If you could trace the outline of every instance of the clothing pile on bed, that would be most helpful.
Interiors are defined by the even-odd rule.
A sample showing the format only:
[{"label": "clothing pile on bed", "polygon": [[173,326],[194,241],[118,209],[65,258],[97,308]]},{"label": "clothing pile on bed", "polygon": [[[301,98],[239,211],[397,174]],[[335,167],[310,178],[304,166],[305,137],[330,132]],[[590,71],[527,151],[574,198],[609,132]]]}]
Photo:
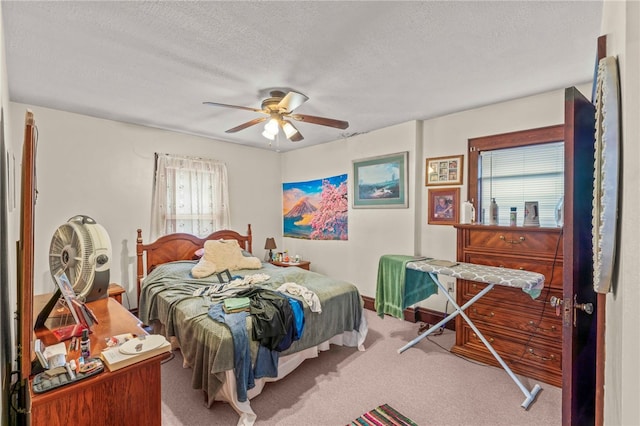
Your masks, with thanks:
[{"label": "clothing pile on bed", "polygon": [[[300,300],[287,295],[287,293],[298,295],[303,298],[313,312],[321,313],[321,304],[315,293],[295,283],[288,282],[283,284],[276,290],[261,287],[257,285],[270,279],[269,275],[260,273],[237,277],[226,283],[222,282],[194,290],[194,295],[210,298],[214,303],[209,307],[208,314],[213,320],[225,324],[232,334],[234,349],[234,371],[237,387],[238,400],[242,402],[247,401],[247,391],[255,386],[255,379],[266,377],[277,377],[279,354],[289,348],[293,342],[299,340],[303,334],[305,322],[304,309]],[[249,342],[249,335],[246,325],[247,317],[252,321],[252,340],[259,342],[258,352],[253,367]],[[247,300],[247,304],[231,311],[224,306],[230,301],[237,303]]]},{"label": "clothing pile on bed", "polygon": [[[301,301],[287,296],[279,291],[255,287],[247,288],[235,293],[234,298],[249,299],[249,309],[233,313],[227,313],[224,309],[224,302],[211,305],[209,309],[209,316],[216,321],[226,324],[229,328],[233,337],[234,351],[234,372],[236,380],[238,400],[242,402],[247,400],[247,391],[255,386],[255,379],[266,377],[277,377],[279,354],[290,347],[292,343],[302,337],[305,322],[303,306]],[[253,369],[252,365],[248,331],[246,326],[247,316],[252,322],[252,339],[259,342],[258,352]]]}]

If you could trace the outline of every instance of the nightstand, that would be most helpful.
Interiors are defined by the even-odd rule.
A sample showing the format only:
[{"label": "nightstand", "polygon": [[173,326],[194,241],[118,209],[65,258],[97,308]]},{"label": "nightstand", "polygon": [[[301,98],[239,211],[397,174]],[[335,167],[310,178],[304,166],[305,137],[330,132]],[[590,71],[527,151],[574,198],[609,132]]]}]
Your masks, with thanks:
[{"label": "nightstand", "polygon": [[287,262],[271,261],[272,264],[279,267],[298,267],[302,269],[309,270],[310,270],[310,261],[309,261],[302,260],[297,263],[293,262]]},{"label": "nightstand", "polygon": [[118,303],[122,304],[122,295],[125,291],[125,289],[121,286],[117,284],[113,283],[110,283],[108,287],[108,296],[114,298]]}]

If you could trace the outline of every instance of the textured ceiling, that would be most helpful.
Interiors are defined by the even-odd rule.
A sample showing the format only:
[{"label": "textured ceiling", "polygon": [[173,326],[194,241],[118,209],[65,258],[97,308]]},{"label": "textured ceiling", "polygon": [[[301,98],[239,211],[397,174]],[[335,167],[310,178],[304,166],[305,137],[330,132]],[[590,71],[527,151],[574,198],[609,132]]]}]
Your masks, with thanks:
[{"label": "textured ceiling", "polygon": [[[285,151],[335,140],[416,119],[423,119],[591,81],[602,10],[602,1],[521,1],[305,2],[239,1],[223,2],[3,1],[2,6],[5,34],[9,96],[12,101],[196,135],[256,147]],[[260,116],[256,112],[202,105],[207,101],[258,108],[271,88],[288,88],[304,93],[310,99],[295,112],[349,121],[348,130],[295,122],[305,139],[294,144],[283,137],[269,148],[260,124],[230,135],[224,131]]]}]

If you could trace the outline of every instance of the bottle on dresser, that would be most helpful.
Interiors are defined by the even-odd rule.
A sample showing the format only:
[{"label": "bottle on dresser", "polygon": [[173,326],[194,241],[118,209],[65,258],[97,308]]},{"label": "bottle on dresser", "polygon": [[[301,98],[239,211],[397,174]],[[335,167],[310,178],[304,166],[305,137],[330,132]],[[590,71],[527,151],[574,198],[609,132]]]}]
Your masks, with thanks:
[{"label": "bottle on dresser", "polygon": [[492,225],[497,225],[498,223],[498,206],[494,198],[493,197],[490,206],[489,224]]}]

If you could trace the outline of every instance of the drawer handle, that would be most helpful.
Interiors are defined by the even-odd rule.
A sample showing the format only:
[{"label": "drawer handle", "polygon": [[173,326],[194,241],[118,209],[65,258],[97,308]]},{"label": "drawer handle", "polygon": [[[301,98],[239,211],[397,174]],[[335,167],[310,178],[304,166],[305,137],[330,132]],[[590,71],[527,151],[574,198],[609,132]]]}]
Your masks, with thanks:
[{"label": "drawer handle", "polygon": [[523,236],[521,236],[517,239],[519,240],[506,240],[506,238],[504,235],[500,235],[499,238],[509,244],[519,244],[525,241],[525,237]]},{"label": "drawer handle", "polygon": [[543,361],[551,361],[555,360],[555,355],[551,354],[549,357],[545,357],[537,354],[535,353],[533,348],[528,348],[528,351],[530,355],[539,359]]},{"label": "drawer handle", "polygon": [[[487,341],[491,343],[495,342],[493,341],[495,340],[491,337],[487,338]],[[479,339],[477,335],[475,334],[477,333],[472,333],[472,336],[478,340],[480,341],[482,339]],[[485,337],[486,339],[486,336]]]},{"label": "drawer handle", "polygon": [[551,328],[550,329],[546,329],[536,326],[534,321],[532,320],[527,324],[536,330],[547,332],[553,332],[557,331],[556,326],[551,326]]},{"label": "drawer handle", "polygon": [[489,314],[482,314],[478,313],[477,309],[476,308],[472,308],[474,309],[472,310],[475,315],[479,317],[490,318],[494,317],[495,316],[494,312],[490,312]]}]

